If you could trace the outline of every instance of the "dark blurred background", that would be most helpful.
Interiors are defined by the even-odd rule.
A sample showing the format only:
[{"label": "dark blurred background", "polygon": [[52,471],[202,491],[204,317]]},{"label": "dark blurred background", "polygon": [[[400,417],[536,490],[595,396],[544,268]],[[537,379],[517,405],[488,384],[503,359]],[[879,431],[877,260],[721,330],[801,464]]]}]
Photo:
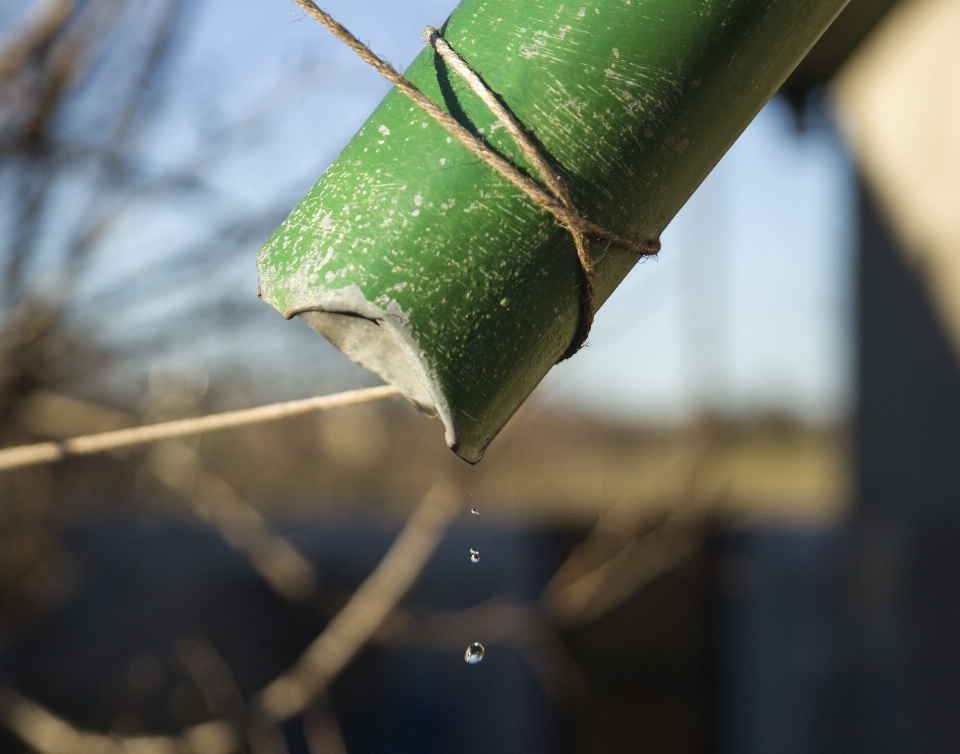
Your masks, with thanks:
[{"label": "dark blurred background", "polygon": [[[670,226],[659,259],[639,265],[599,314],[588,349],[552,372],[475,468],[445,450],[440,424],[390,402],[0,473],[0,752],[325,752],[777,752],[940,752],[960,750],[960,316],[960,4],[955,0],[853,0]],[[286,0],[1,0],[0,16],[0,446],[10,446],[377,384],[299,321],[286,322],[255,297],[254,253],[387,92],[386,83]],[[420,29],[447,16],[453,0],[337,0],[326,7],[400,69],[418,52]],[[316,695],[272,718],[265,699],[318,642],[343,659]],[[334,619],[388,591],[377,565],[386,561],[416,580],[353,645]],[[418,535],[440,478],[459,510],[422,565],[403,543]],[[482,663],[465,664],[462,652],[475,640],[486,646]]]}]

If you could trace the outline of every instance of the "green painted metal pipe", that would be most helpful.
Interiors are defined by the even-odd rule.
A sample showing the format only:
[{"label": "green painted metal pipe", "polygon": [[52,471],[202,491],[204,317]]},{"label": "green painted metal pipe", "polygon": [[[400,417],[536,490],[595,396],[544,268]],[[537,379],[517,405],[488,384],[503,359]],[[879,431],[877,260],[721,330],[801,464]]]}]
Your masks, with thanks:
[{"label": "green painted metal pipe", "polygon": [[[464,459],[473,463],[570,344],[577,328],[581,277],[572,240],[554,219],[465,149],[398,91],[394,89],[257,255],[261,296],[287,317],[300,316],[352,358],[400,388],[410,401],[443,420],[448,444]],[[441,32],[530,130],[561,171],[580,212],[609,229],[639,239],[656,238],[842,8],[847,0],[581,0],[563,3],[535,0],[462,0]],[[525,169],[530,169],[489,110],[428,47],[407,69],[406,76],[451,114]],[[598,302],[603,303],[637,261],[630,253],[594,244]]]}]

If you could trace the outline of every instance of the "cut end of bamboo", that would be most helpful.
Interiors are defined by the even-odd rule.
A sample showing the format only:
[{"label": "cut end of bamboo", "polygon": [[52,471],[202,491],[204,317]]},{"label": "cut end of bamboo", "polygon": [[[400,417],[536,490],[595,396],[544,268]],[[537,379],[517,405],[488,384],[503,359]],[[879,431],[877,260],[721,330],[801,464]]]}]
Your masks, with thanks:
[{"label": "cut end of bamboo", "polygon": [[449,448],[470,464],[478,463],[484,451],[463,447],[457,421],[435,380],[423,354],[402,322],[384,312],[382,318],[373,319],[354,312],[305,311],[298,314],[310,327],[323,336],[354,362],[377,375],[386,382],[399,390],[402,396],[426,415],[441,420],[445,429],[445,440]]}]

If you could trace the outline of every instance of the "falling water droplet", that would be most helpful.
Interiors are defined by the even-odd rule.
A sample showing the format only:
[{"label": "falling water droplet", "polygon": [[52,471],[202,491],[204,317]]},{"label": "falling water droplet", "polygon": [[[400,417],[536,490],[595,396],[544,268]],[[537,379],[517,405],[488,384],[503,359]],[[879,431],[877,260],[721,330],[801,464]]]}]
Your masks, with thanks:
[{"label": "falling water droplet", "polygon": [[474,642],[468,646],[464,655],[465,661],[469,664],[477,664],[483,659],[485,648],[478,642]]},{"label": "falling water droplet", "polygon": [[472,515],[479,515],[479,512],[477,508],[473,508],[471,511]]},{"label": "falling water droplet", "polygon": [[472,563],[478,563],[480,560],[480,554],[478,550],[474,548],[470,548],[469,552],[470,554],[470,559]]}]

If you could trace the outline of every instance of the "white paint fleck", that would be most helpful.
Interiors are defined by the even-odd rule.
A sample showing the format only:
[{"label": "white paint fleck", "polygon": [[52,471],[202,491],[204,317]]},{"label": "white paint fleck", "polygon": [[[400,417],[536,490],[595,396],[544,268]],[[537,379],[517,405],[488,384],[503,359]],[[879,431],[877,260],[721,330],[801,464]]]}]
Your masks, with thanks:
[{"label": "white paint fleck", "polygon": [[389,128],[385,125],[380,125],[378,129],[379,132],[385,136],[389,136],[391,132]]},{"label": "white paint fleck", "polygon": [[326,253],[319,263],[317,264],[315,269],[318,271],[324,267],[332,258],[334,254],[334,248],[332,246],[328,247],[328,248]]},{"label": "white paint fleck", "polygon": [[613,49],[612,47],[612,52],[615,58],[619,58],[619,53],[618,48],[614,47]]},{"label": "white paint fleck", "polygon": [[585,15],[586,9],[585,7],[581,7],[578,12],[578,17],[583,18]]},{"label": "white paint fleck", "polygon": [[414,204],[418,207],[422,205],[423,198],[421,193],[418,192],[414,197]]}]

